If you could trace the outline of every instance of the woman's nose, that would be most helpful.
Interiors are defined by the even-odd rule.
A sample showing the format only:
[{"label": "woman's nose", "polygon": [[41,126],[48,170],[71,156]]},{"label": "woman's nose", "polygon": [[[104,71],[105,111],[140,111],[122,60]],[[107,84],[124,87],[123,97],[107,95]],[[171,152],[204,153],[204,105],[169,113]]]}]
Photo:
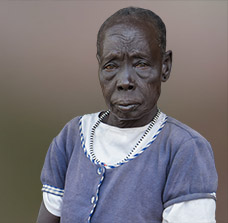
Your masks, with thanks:
[{"label": "woman's nose", "polygon": [[124,69],[119,72],[118,77],[117,84],[117,88],[119,91],[126,90],[126,91],[129,90],[134,90],[135,88],[135,82],[133,78],[133,70],[128,67],[125,67]]}]

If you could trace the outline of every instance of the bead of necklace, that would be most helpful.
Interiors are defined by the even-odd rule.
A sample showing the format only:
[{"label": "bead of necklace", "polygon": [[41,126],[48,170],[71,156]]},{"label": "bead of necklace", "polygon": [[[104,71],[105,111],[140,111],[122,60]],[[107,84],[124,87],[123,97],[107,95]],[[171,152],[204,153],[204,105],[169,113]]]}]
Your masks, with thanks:
[{"label": "bead of necklace", "polygon": [[[93,160],[99,163],[101,162],[96,156],[94,152],[93,146],[94,142],[95,129],[96,129],[104,118],[110,114],[110,110],[109,110],[105,112],[104,112],[98,120],[93,126],[91,130],[90,139],[90,144],[89,148],[90,154]],[[142,136],[137,142],[136,144],[131,150],[128,154],[120,163],[125,162],[126,162],[133,153],[138,147],[143,140],[153,127],[159,117],[161,112],[159,108],[156,114],[152,120]]]}]

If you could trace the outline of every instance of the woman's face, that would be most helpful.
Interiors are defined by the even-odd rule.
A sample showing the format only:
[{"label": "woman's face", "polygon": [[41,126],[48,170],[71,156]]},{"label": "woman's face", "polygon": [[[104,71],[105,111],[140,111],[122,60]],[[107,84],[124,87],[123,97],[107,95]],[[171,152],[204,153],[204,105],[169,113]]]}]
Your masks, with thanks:
[{"label": "woman's face", "polygon": [[157,38],[156,40],[157,35],[154,29],[145,25],[143,26],[124,24],[115,25],[107,29],[104,35],[103,43],[100,57],[98,57],[99,65],[99,78],[103,94],[107,105],[111,112],[106,122],[111,125],[122,127],[135,127],[145,125],[151,121],[157,110],[157,102],[160,95],[161,88],[162,74],[163,58],[159,44]]}]

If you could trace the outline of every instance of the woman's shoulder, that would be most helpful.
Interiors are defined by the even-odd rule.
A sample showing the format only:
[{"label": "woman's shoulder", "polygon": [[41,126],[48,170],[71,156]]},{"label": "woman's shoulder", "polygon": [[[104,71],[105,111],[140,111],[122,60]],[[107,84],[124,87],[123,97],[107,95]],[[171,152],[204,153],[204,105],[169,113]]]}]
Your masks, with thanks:
[{"label": "woman's shoulder", "polygon": [[189,126],[176,119],[172,117],[168,116],[166,126],[167,133],[173,138],[175,139],[177,138],[181,138],[187,140],[195,139],[199,139],[205,141],[207,141],[201,134]]},{"label": "woman's shoulder", "polygon": [[80,130],[80,126],[82,122],[82,120],[87,121],[85,122],[89,122],[91,121],[97,117],[98,117],[99,112],[95,112],[97,113],[84,114],[84,115],[77,116],[73,118],[65,124],[65,125],[60,132],[60,133],[64,133],[63,135],[67,136],[70,133],[74,134]]}]

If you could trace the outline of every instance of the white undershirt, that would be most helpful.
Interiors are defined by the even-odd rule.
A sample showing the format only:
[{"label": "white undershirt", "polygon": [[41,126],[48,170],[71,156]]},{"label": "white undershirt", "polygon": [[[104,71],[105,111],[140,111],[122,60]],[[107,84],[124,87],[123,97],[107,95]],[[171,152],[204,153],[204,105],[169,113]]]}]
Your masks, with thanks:
[{"label": "white undershirt", "polygon": [[[145,131],[147,129],[148,125],[142,127],[130,128],[120,128],[112,126],[102,123],[96,128],[94,138],[94,152],[97,158],[101,161],[107,164],[112,165],[117,163],[124,159],[135,145],[141,137]],[[206,198],[204,199],[200,199],[182,202],[172,205],[166,208],[163,212],[163,223],[215,223],[215,200]],[[45,206],[49,212],[56,216],[61,216],[62,197],[57,196],[43,191],[43,198]],[[89,138],[92,126],[95,124],[98,119],[98,113],[93,114],[85,115],[82,118],[82,132],[84,136],[85,144],[88,154],[89,152]],[[166,116],[165,114],[161,113],[158,119],[153,127],[137,149],[134,151],[133,155],[137,153],[146,146],[149,141],[157,132],[161,125],[164,121]]]},{"label": "white undershirt", "polygon": [[[136,144],[142,136],[150,124],[141,127],[127,128],[120,128],[106,124],[101,122],[95,130],[93,147],[95,155],[98,159],[106,164],[112,165],[122,161],[126,157]],[[90,142],[90,135],[93,125],[97,122],[98,118],[98,113],[93,114],[85,115],[82,118],[82,132],[84,137],[86,150],[90,154],[89,146]],[[153,127],[149,132],[130,157],[132,157],[136,154],[140,152],[147,144],[157,133],[163,123],[164,123],[166,116],[164,113],[161,113]]]}]

